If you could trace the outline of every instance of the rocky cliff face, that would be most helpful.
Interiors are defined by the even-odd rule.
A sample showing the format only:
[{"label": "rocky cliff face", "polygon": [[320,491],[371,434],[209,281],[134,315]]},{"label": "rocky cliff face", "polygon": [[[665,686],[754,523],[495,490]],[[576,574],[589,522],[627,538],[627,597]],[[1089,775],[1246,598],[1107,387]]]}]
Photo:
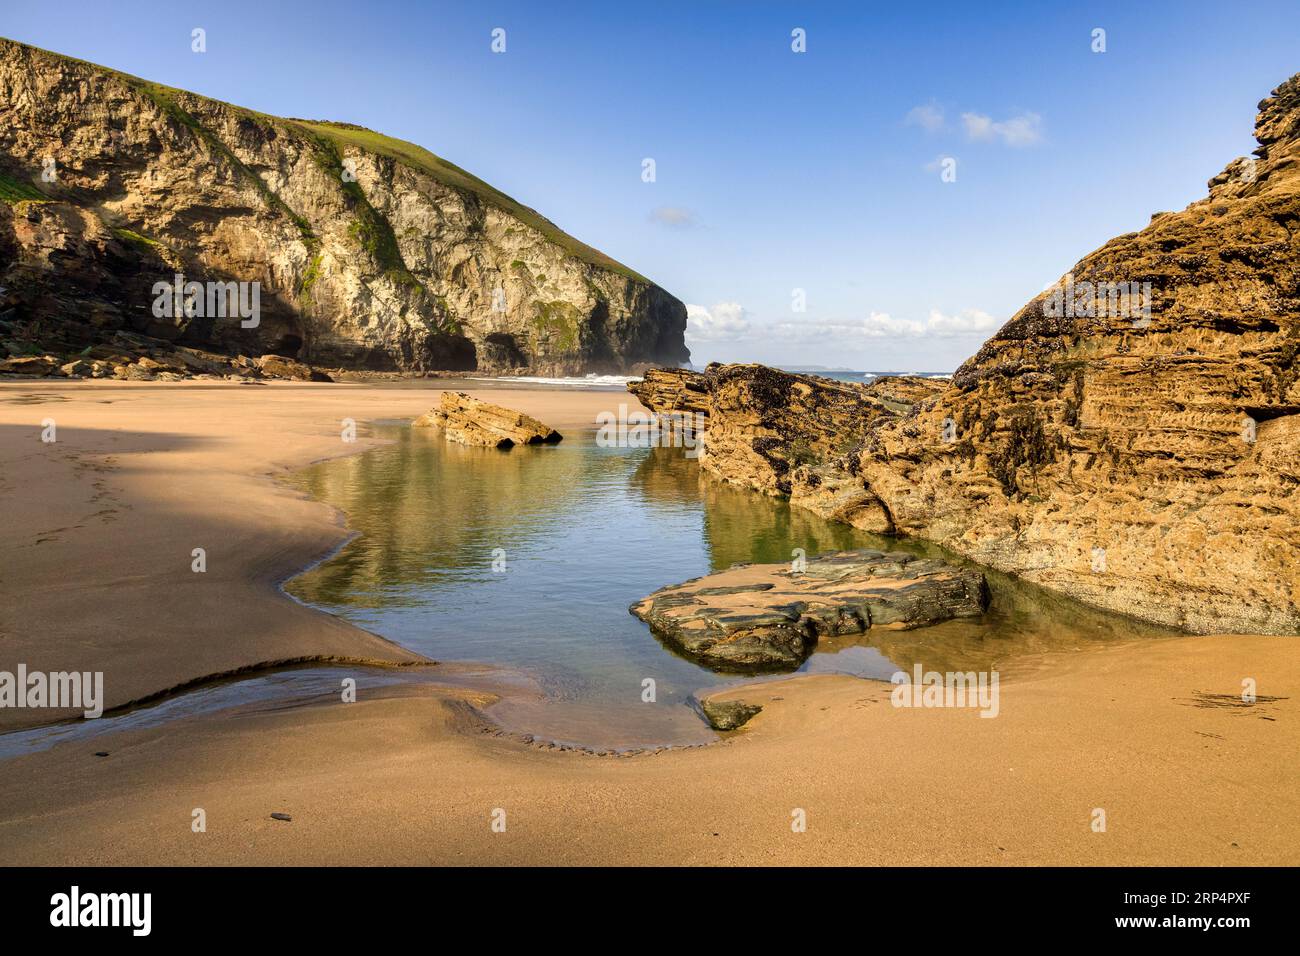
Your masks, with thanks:
[{"label": "rocky cliff face", "polygon": [[[753,391],[754,374],[733,366],[731,389],[748,388],[746,402],[733,402],[714,385],[702,467],[715,475],[790,494],[792,502],[868,529],[921,537],[1088,603],[1194,632],[1300,633],[1300,153],[1300,79],[1297,75],[1260,104],[1255,157],[1236,160],[1209,182],[1209,196],[1180,212],[1157,214],[1147,228],[1111,241],[1076,264],[1059,286],[1028,303],[934,396],[894,389],[892,414],[881,414],[871,402],[851,414],[810,415],[806,402],[824,403],[798,389]],[[793,465],[792,454],[807,458],[796,467],[759,467],[765,451]]]},{"label": "rocky cliff face", "polygon": [[[642,362],[675,363],[685,360],[685,306],[658,286],[562,232],[542,216],[421,148],[351,125],[269,117],[0,38],[0,322],[0,337],[14,354],[42,350],[64,354],[103,341],[117,331],[223,351],[291,356],[316,365],[410,371],[527,369],[548,374],[621,371]],[[213,307],[156,309],[156,284],[179,275],[187,282],[258,282],[259,319],[251,328],[243,313],[220,316]]]},{"label": "rocky cliff face", "polygon": [[1300,77],[1294,77],[1260,105],[1255,157],[1235,161],[1209,183],[1209,196],[1176,213],[1157,214],[1146,229],[1111,241],[1075,265],[1060,287],[1027,303],[955,376],[951,388],[911,417],[878,428],[857,462],[857,474],[887,511],[897,531],[937,541],[985,563],[1101,606],[1193,631],[1300,632],[1300,251]]}]

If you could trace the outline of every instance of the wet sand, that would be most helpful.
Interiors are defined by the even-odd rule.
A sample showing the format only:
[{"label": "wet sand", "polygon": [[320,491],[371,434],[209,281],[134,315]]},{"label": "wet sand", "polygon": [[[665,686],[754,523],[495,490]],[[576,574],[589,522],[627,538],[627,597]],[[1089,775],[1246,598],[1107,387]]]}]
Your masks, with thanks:
[{"label": "wet sand", "polygon": [[[1300,861],[1300,800],[1293,772],[1298,714],[1294,644],[1283,638],[1187,638],[1076,655],[1050,676],[1002,684],[999,717],[982,719],[975,710],[893,708],[888,686],[835,675],[801,678],[730,692],[766,707],[743,729],[717,745],[641,756],[609,757],[546,750],[486,734],[473,709],[490,699],[470,691],[421,689],[415,696],[295,709],[234,712],[16,759],[0,778],[0,863],[353,864],[1028,864],[1294,864]],[[1232,694],[1246,671],[1257,678],[1261,694],[1285,690],[1291,699],[1246,707],[1211,704],[1197,694]],[[206,833],[190,829],[195,808],[206,811]],[[806,811],[807,832],[791,831],[796,809]],[[1092,831],[1093,812],[1106,811],[1106,832]],[[505,810],[505,833],[491,829],[496,810]]]},{"label": "wet sand", "polygon": [[[6,598],[0,610],[0,670],[12,672],[20,661],[31,671],[103,671],[107,707],[119,706],[202,679],[276,664],[317,660],[404,664],[423,662],[422,656],[284,597],[279,582],[336,549],[348,538],[343,516],[274,479],[316,460],[364,451],[376,444],[365,437],[367,420],[413,417],[436,405],[440,389],[275,383],[262,386],[194,382],[170,384],[14,382],[0,382],[0,511],[6,518],[0,545],[0,577]],[[561,428],[586,426],[611,400],[636,402],[628,395],[510,389],[509,401]],[[79,712],[0,708],[0,731],[76,716]],[[195,548],[206,551],[206,572],[192,571]],[[42,420],[55,423],[55,442],[41,442]],[[344,442],[342,421],[357,422],[357,440]]]},{"label": "wet sand", "polygon": [[[1259,864],[1300,862],[1300,802],[1294,772],[1300,714],[1300,646],[1293,638],[1191,637],[1059,655],[1031,674],[1002,683],[998,718],[984,720],[975,709],[906,709],[890,706],[890,686],[825,674],[743,687],[725,693],[765,706],[744,729],[708,747],[620,757],[556,751],[490,733],[479,713],[501,688],[412,684],[353,703],[247,707],[94,739],[7,761],[0,777],[0,863],[488,863]],[[365,450],[369,442],[342,443],[339,421],[413,417],[435,404],[438,390],[376,386],[0,383],[0,504],[7,526],[0,548],[0,668],[104,670],[110,706],[221,671],[302,657],[411,663],[416,655],[284,597],[276,583],[345,540],[341,517],[271,479],[315,459]],[[633,399],[611,393],[515,389],[491,395],[561,429],[588,426],[597,411]],[[0,709],[0,730],[60,715]],[[207,547],[207,574],[189,570],[193,547]],[[56,421],[58,443],[40,443],[40,421]],[[1240,700],[1245,678],[1256,681],[1257,702]],[[196,807],[206,811],[206,833],[191,829]],[[1093,832],[1094,810],[1106,811],[1106,832]],[[806,813],[806,833],[790,828],[796,809]],[[491,827],[497,809],[505,811],[505,833]]]}]

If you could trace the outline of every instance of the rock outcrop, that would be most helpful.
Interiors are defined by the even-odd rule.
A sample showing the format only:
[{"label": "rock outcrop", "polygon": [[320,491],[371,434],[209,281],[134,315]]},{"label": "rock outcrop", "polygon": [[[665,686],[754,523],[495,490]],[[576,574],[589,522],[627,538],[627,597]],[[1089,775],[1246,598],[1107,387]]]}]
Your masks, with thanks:
[{"label": "rock outcrop", "polygon": [[320,382],[333,381],[329,373],[282,356],[270,354],[254,358],[242,355],[224,355],[118,330],[101,343],[84,348],[67,362],[50,354],[26,355],[24,347],[10,341],[12,358],[0,359],[0,376],[26,376],[80,378],[111,378],[130,381],[178,381],[184,379],[233,380],[241,382],[274,379]]},{"label": "rock outcrop", "polygon": [[441,394],[439,407],[416,419],[412,425],[419,427],[440,427],[447,440],[463,444],[508,449],[516,445],[554,444],[562,440],[561,433],[529,416],[511,409],[481,401],[464,393],[446,391]]},{"label": "rock outcrop", "polygon": [[705,374],[681,368],[653,368],[645,371],[642,377],[628,383],[627,388],[648,409],[657,414],[665,415],[682,413],[708,414],[709,390],[708,378]]},{"label": "rock outcrop", "polygon": [[[717,479],[755,489],[767,494],[810,499],[836,472],[836,463],[852,457],[874,428],[911,410],[912,406],[897,399],[900,389],[887,378],[866,385],[783,372],[758,365],[711,366],[708,373],[710,395],[707,434],[700,460],[703,469]],[[908,379],[907,390],[923,388],[924,379]],[[878,522],[863,519],[862,528],[876,531]]]},{"label": "rock outcrop", "polygon": [[629,609],[658,635],[689,656],[718,669],[796,669],[811,652],[819,636],[860,633],[874,627],[901,629],[930,625],[957,617],[979,616],[987,608],[988,590],[982,574],[975,570],[958,569],[939,560],[919,559],[909,553],[860,550],[835,553],[806,560],[803,570],[792,569],[791,564],[737,565],[727,570],[656,591]]},{"label": "rock outcrop", "polygon": [[57,374],[60,369],[59,363],[53,357],[41,355],[42,356],[23,356],[0,359],[0,374],[39,377],[44,377]]},{"label": "rock outcrop", "polygon": [[950,389],[915,415],[877,428],[856,462],[857,477],[882,503],[897,531],[938,542],[984,563],[1100,606],[1196,632],[1300,633],[1300,192],[1300,75],[1260,104],[1255,158],[1235,161],[1209,183],[1210,193],[1181,212],[1159,214],[1144,230],[1113,240],[1075,265],[1059,287],[1030,301],[956,374]]},{"label": "rock outcrop", "polygon": [[724,365],[714,363],[702,373],[675,369],[658,370],[627,386],[654,413],[667,416],[685,409],[703,415],[708,427],[699,461],[704,471],[717,480],[774,495],[790,495],[791,501],[826,518],[878,533],[892,533],[893,522],[874,493],[864,487],[854,474],[854,460],[867,436],[882,423],[909,414],[916,405],[941,393],[947,383],[917,376],[885,376],[868,383],[847,382],[803,374],[788,373],[756,364]]},{"label": "rock outcrop", "polygon": [[[685,306],[655,284],[561,231],[541,215],[422,148],[350,124],[275,118],[0,38],[0,301],[0,357],[44,351],[66,362],[120,330],[223,354],[276,354],[315,366],[415,372],[430,370],[528,370],[545,374],[625,371],[637,364],[685,361]],[[158,290],[179,277],[182,293]]]},{"label": "rock outcrop", "polygon": [[737,700],[716,700],[709,697],[699,701],[700,710],[711,727],[719,731],[736,730],[762,711],[762,707]]},{"label": "rock outcrop", "polygon": [[[794,388],[779,376],[734,370],[734,383],[712,387],[703,466],[709,473],[746,482],[862,527],[931,540],[971,558],[1093,605],[1193,632],[1300,633],[1300,200],[1300,79],[1297,75],[1260,104],[1254,157],[1235,160],[1209,182],[1209,195],[1180,212],[1160,213],[1143,230],[1116,238],[1078,262],[1057,287],[1029,301],[935,396],[892,394],[911,403],[888,416],[825,391]],[[821,460],[799,465],[805,447]],[[820,417],[810,403],[828,406]]]}]

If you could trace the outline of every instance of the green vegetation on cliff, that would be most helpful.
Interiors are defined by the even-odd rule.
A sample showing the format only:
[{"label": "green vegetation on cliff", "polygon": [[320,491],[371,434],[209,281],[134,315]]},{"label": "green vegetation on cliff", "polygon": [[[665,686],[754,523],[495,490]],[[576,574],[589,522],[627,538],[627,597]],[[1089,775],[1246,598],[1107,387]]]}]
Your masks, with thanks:
[{"label": "green vegetation on cliff", "polygon": [[13,205],[25,201],[45,201],[49,198],[29,183],[0,173],[0,201]]},{"label": "green vegetation on cliff", "polygon": [[531,207],[526,206],[470,173],[417,145],[352,124],[328,121],[315,121],[292,119],[284,122],[317,135],[329,138],[340,147],[352,147],[390,158],[447,186],[469,194],[485,204],[499,208],[534,229],[576,258],[602,269],[645,282],[649,280],[608,256],[570,236]]}]

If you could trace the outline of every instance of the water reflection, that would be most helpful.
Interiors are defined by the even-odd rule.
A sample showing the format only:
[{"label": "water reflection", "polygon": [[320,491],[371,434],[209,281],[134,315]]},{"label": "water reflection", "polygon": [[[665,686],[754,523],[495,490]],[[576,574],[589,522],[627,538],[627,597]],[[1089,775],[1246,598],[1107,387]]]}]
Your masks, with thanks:
[{"label": "water reflection", "polygon": [[[232,707],[283,706],[286,702],[337,697],[340,675],[352,675],[372,694],[426,681],[467,681],[470,686],[527,687],[527,693],[506,693],[491,715],[509,728],[550,740],[601,749],[707,742],[715,737],[690,706],[692,693],[755,679],[712,673],[666,648],[625,609],[654,589],[744,562],[789,561],[794,547],[815,554],[861,546],[958,559],[929,544],[885,539],[826,521],[782,501],[705,480],[681,449],[601,449],[590,432],[567,437],[561,445],[500,451],[446,444],[434,430],[377,424],[374,432],[394,444],[357,456],[321,462],[291,479],[305,492],[342,510],[358,536],[335,555],[285,586],[291,594],[440,660],[495,664],[488,681],[481,669],[445,668],[386,671],[307,667],[220,683],[112,716],[0,736],[0,759],[125,728],[138,729]],[[835,672],[885,680],[897,670],[998,670],[1006,676],[1034,667],[1047,652],[1168,633],[1089,607],[988,570],[993,599],[987,616],[910,631],[872,630],[866,634],[823,639],[800,672]],[[654,681],[654,702],[645,701],[646,680]]]},{"label": "water reflection", "polygon": [[[813,554],[856,547],[898,548],[951,558],[930,544],[894,541],[828,522],[788,503],[703,479],[681,449],[609,449],[596,447],[593,433],[571,435],[558,446],[495,451],[447,444],[435,430],[378,425],[375,432],[395,444],[363,455],[320,463],[294,479],[309,494],[342,509],[359,536],[336,556],[287,585],[293,595],[440,660],[479,660],[523,668],[540,680],[547,702],[515,715],[534,732],[598,733],[642,744],[662,735],[700,737],[699,723],[686,706],[692,691],[743,679],[715,674],[673,653],[627,612],[627,606],[656,588],[744,562],[789,561],[794,548]],[[881,679],[919,663],[928,670],[1013,669],[1046,651],[1160,633],[1142,624],[1086,608],[1022,582],[991,574],[993,604],[986,619],[955,621],[917,631],[880,631],[822,642],[803,671],[837,671]],[[646,679],[655,681],[655,705],[642,701]]]}]

